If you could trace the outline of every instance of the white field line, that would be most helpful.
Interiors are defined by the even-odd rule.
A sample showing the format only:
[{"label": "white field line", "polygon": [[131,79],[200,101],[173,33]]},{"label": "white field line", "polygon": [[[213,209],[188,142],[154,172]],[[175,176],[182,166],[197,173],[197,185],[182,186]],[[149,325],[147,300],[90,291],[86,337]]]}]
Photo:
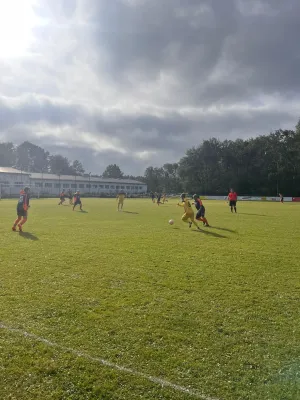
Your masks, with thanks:
[{"label": "white field line", "polygon": [[136,376],[161,386],[170,388],[175,391],[184,393],[189,395],[192,397],[204,400],[221,400],[200,393],[199,391],[178,385],[160,378],[143,373],[136,370],[119,365],[98,357],[94,357],[86,353],[67,347],[55,343],[31,333],[24,331],[20,329],[14,328],[7,326],[0,322],[0,328],[27,338],[32,339],[36,341],[41,342],[50,347],[54,347],[66,353],[70,353],[77,357],[81,357],[87,360],[95,362],[103,365],[112,369]]}]

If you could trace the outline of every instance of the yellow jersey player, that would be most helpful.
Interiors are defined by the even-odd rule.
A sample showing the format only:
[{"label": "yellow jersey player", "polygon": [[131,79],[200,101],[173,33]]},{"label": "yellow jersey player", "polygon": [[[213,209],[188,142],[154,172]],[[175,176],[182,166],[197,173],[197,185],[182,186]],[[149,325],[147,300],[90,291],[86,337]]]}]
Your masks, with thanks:
[{"label": "yellow jersey player", "polygon": [[189,223],[189,229],[194,224],[197,228],[199,231],[200,229],[198,225],[195,220],[194,212],[192,208],[192,206],[185,193],[182,193],[181,196],[181,203],[178,203],[178,206],[184,207],[184,210],[185,212],[182,217],[182,221],[186,223]]},{"label": "yellow jersey player", "polygon": [[122,211],[123,210],[124,200],[126,196],[124,192],[120,192],[120,194],[119,192],[117,196],[118,206],[118,211]]}]

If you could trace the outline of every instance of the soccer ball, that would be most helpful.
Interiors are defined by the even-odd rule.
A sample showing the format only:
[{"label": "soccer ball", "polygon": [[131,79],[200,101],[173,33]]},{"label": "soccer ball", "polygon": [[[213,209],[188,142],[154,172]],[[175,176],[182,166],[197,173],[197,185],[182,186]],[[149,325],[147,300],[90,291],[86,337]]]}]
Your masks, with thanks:
[{"label": "soccer ball", "polygon": [[169,224],[172,225],[174,224],[174,220],[170,219],[172,220],[169,220]]}]

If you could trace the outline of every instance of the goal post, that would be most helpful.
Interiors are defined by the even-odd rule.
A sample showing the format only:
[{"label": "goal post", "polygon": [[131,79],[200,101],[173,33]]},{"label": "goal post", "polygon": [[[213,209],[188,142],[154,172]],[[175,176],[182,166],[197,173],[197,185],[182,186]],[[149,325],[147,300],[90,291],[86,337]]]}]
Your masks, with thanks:
[{"label": "goal post", "polygon": [[17,198],[18,198],[21,190],[25,187],[29,187],[30,189],[30,197],[33,198],[40,198],[40,192],[41,188],[34,185],[14,184],[6,184],[0,183],[0,200],[4,199]]}]

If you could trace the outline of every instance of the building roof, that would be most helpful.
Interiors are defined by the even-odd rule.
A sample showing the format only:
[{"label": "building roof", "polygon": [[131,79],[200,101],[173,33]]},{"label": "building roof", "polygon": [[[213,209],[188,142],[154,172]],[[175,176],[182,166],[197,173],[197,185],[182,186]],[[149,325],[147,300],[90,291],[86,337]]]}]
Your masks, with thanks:
[{"label": "building roof", "polygon": [[26,172],[19,170],[16,169],[11,167],[0,167],[0,173],[16,174],[29,175],[29,174],[30,173]]},{"label": "building roof", "polygon": [[[79,181],[88,182],[93,182],[117,184],[127,184],[142,185],[146,185],[145,183],[129,179],[107,179],[99,177],[90,177],[90,178],[86,176],[76,176],[76,182],[81,182]],[[31,173],[30,176],[31,179],[42,180],[53,180],[58,181],[56,180],[67,181],[75,181],[75,176],[71,175],[61,175],[61,176],[53,174]]]}]

